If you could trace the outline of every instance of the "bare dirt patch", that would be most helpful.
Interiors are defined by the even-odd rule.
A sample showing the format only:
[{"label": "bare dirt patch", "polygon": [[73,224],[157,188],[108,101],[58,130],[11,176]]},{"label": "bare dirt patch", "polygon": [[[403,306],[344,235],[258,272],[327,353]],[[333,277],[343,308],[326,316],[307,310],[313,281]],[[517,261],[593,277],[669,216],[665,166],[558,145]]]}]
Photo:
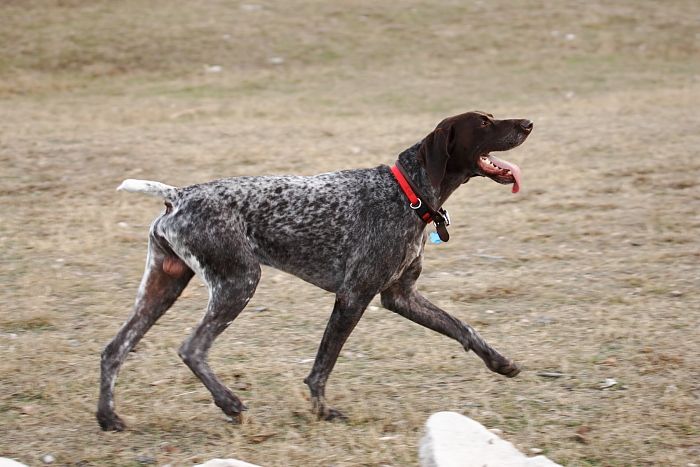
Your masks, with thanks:
[{"label": "bare dirt patch", "polygon": [[[303,1],[276,3],[96,1],[4,2],[0,8],[0,247],[3,254],[0,272],[0,454],[36,465],[43,453],[52,453],[59,464],[126,465],[151,457],[159,464],[183,465],[213,457],[237,457],[264,465],[414,465],[422,424],[434,410],[456,410],[500,430],[521,448],[541,447],[549,457],[565,465],[685,465],[700,458],[699,215],[700,79],[697,1],[556,3],[535,1],[376,4],[368,1],[325,5]],[[474,180],[447,202],[454,222],[449,244],[429,246],[421,287],[434,302],[474,325],[497,347],[526,366],[515,380],[503,380],[450,340],[415,326],[373,303],[349,341],[329,382],[328,398],[351,417],[348,424],[319,423],[312,418],[304,383],[334,298],[288,275],[267,269],[251,305],[214,346],[210,363],[250,406],[243,426],[228,425],[206,391],[179,360],[175,350],[202,313],[207,293],[197,280],[128,358],[117,385],[117,405],[131,430],[118,434],[100,432],[94,418],[100,350],[127,316],[143,267],[147,225],[162,207],[152,200],[113,192],[124,177],[148,178],[181,185],[227,176],[267,173],[311,173],[392,162],[395,155],[427,133],[444,116],[473,109],[535,120],[535,130],[527,143],[509,156],[524,169],[524,191],[517,195],[489,180]],[[562,373],[556,378],[538,376],[542,372]],[[603,390],[607,378],[618,383]]]}]

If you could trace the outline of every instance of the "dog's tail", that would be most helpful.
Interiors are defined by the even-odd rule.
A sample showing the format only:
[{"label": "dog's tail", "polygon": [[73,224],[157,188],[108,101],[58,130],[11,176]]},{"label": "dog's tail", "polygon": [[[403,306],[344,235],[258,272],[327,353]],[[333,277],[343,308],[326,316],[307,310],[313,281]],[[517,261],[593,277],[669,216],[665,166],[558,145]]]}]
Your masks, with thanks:
[{"label": "dog's tail", "polygon": [[132,179],[126,179],[121,183],[117,189],[117,191],[124,191],[138,193],[143,193],[151,196],[163,198],[168,198],[175,193],[176,187],[165,184],[155,181]]}]

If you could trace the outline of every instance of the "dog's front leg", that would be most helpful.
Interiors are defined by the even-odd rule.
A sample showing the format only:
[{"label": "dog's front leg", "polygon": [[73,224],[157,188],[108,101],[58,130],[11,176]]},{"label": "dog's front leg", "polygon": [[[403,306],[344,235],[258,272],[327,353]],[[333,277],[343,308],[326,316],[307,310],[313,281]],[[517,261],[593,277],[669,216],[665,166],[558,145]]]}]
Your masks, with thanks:
[{"label": "dog's front leg", "polygon": [[520,366],[500,353],[486,342],[472,327],[449,314],[432,303],[415,289],[415,282],[420,273],[421,267],[421,257],[404,273],[400,280],[392,286],[381,293],[381,302],[384,307],[414,322],[458,341],[467,351],[472,350],[481,358],[490,370],[508,377],[513,377],[521,372]]},{"label": "dog's front leg", "polygon": [[325,386],[328,378],[335,364],[342,347],[360,319],[365,309],[371,300],[373,295],[346,294],[340,293],[336,296],[334,308],[322,338],[312,370],[304,381],[310,388],[313,411],[323,420],[343,419],[347,418],[341,412],[326,405],[325,396]]}]

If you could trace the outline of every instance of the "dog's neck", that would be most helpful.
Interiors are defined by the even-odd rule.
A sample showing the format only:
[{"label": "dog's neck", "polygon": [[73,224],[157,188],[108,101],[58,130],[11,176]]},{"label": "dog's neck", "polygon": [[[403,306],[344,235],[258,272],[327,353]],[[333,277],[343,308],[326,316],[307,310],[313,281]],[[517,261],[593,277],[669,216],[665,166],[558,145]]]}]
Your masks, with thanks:
[{"label": "dog's neck", "polygon": [[437,190],[431,183],[425,168],[419,159],[418,153],[422,143],[421,141],[402,152],[398,157],[399,160],[414,184],[421,192],[422,197],[432,206],[436,209],[442,206],[450,195],[462,184],[466,182],[463,177],[457,177],[448,170],[440,186]]}]

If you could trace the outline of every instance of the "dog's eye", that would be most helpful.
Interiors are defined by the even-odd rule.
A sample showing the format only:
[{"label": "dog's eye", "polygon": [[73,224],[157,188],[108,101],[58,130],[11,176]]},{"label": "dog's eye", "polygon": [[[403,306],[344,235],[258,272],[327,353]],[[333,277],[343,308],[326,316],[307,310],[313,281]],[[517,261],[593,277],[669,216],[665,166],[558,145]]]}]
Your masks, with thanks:
[{"label": "dog's eye", "polygon": [[483,128],[489,126],[491,123],[491,121],[487,119],[483,119],[480,126]]}]

